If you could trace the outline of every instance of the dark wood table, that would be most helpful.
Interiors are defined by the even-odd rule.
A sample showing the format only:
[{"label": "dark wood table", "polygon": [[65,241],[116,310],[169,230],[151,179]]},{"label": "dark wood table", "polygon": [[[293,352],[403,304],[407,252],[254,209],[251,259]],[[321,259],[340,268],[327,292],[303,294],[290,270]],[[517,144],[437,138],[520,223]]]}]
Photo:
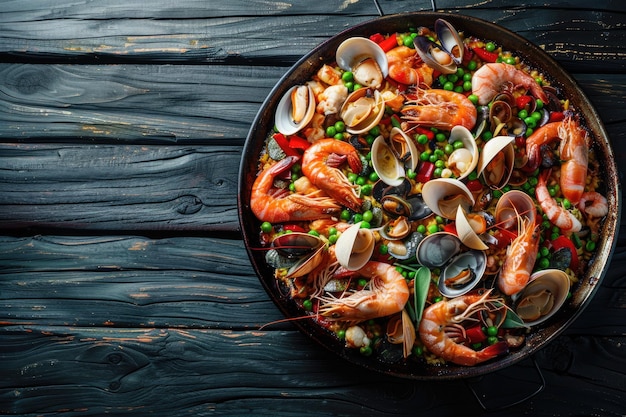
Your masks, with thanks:
[{"label": "dark wood table", "polygon": [[[296,60],[324,40],[353,25],[379,16],[374,0],[277,2],[254,0],[171,0],[79,1],[7,0],[0,2],[0,298],[0,414],[29,416],[142,415],[310,415],[381,416],[404,415],[454,416],[484,413],[472,390],[491,408],[503,404],[501,391],[523,397],[527,388],[500,374],[469,381],[419,382],[369,372],[340,360],[288,324],[260,327],[282,318],[255,275],[246,254],[238,224],[236,194],[238,169],[244,141],[257,110],[276,82]],[[619,1],[438,1],[378,1],[383,14],[432,9],[475,16],[513,30],[544,49],[575,77],[602,117],[621,167],[626,161],[626,3]],[[535,356],[546,386],[535,396],[509,408],[501,415],[616,416],[626,413],[626,233],[623,229],[607,275],[587,309],[565,332]],[[533,365],[519,363],[507,370],[520,373]]]}]

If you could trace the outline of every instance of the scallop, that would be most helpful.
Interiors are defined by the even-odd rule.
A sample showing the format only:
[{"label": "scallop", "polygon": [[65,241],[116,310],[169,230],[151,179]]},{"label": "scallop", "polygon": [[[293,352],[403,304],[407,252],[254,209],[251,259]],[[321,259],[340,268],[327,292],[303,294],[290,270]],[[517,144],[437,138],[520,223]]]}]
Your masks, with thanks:
[{"label": "scallop", "polygon": [[366,87],[377,89],[381,87],[383,80],[388,76],[388,64],[386,54],[379,45],[369,39],[361,37],[353,37],[347,39],[340,44],[336,52],[336,61],[339,67],[345,71],[351,71],[356,82]]},{"label": "scallop", "polygon": [[429,268],[437,268],[443,266],[453,257],[460,252],[462,243],[457,236],[451,233],[445,232],[437,232],[423,238],[417,247],[416,256],[418,263]]},{"label": "scallop", "polygon": [[349,95],[343,104],[340,112],[340,116],[345,123],[347,132],[356,135],[364,133],[370,130],[379,123],[384,114],[385,107],[383,98],[379,91],[366,88],[360,88]]},{"label": "scallop", "polygon": [[553,316],[562,306],[567,298],[570,287],[570,280],[568,276],[564,271],[556,269],[547,269],[536,272],[530,277],[530,281],[522,291],[515,296],[514,309],[518,316],[523,319],[526,324],[530,326],[536,325],[541,323]]},{"label": "scallop", "polygon": [[373,231],[365,228],[361,228],[361,221],[347,228],[339,237],[335,245],[335,252],[338,262],[344,267],[349,270],[357,270],[363,267],[369,260],[373,252],[375,244],[375,237]]},{"label": "scallop", "polygon": [[473,289],[481,280],[486,269],[487,257],[485,251],[472,250],[460,253],[452,258],[446,266],[440,275],[438,283],[438,288],[442,295],[449,297],[455,297],[463,295]]},{"label": "scallop", "polygon": [[290,88],[283,96],[277,106],[275,117],[275,125],[279,132],[288,135],[292,135],[303,129],[312,119],[315,113],[316,102],[314,93],[311,87],[307,85],[298,85]]},{"label": "scallop", "polygon": [[447,166],[454,174],[456,178],[460,180],[465,178],[475,169],[478,164],[479,158],[479,152],[477,143],[471,132],[463,126],[458,125],[452,128],[449,138],[449,143],[453,144],[459,141],[464,145],[456,149],[449,155],[447,162]]},{"label": "scallop", "polygon": [[397,159],[392,149],[381,135],[374,140],[371,150],[371,160],[374,171],[385,184],[392,186],[399,186],[405,181],[405,173],[404,164]]},{"label": "scallop", "polygon": [[481,153],[477,167],[477,174],[482,176],[486,184],[493,189],[500,189],[507,184],[513,171],[515,161],[514,138],[510,136],[497,136],[486,142]]},{"label": "scallop", "polygon": [[464,183],[457,179],[447,178],[438,178],[429,181],[424,184],[422,190],[422,196],[427,206],[436,214],[448,219],[455,220],[457,213],[457,207],[460,205],[468,213],[475,202],[471,192]]}]

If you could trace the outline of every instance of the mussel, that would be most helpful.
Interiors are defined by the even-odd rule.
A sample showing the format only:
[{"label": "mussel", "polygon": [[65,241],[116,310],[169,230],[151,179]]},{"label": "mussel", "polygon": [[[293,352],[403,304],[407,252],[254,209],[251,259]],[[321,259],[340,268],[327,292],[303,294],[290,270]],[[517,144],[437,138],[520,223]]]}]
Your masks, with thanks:
[{"label": "mussel", "polygon": [[434,69],[444,74],[451,74],[457,71],[457,66],[462,63],[465,48],[463,42],[455,28],[448,22],[442,19],[437,19],[435,23],[434,28],[438,38],[439,43],[435,43],[425,36],[419,36],[415,37],[414,42],[415,48],[424,63]]}]

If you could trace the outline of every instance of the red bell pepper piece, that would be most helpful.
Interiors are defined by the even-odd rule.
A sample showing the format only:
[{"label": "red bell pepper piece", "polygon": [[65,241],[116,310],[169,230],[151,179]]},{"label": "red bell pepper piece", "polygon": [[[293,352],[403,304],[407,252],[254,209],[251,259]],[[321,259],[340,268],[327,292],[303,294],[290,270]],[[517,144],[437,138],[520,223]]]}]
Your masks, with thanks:
[{"label": "red bell pepper piece", "polygon": [[444,226],[444,231],[455,235],[458,235],[455,222],[451,222],[445,225]]},{"label": "red bell pepper piece", "polygon": [[549,116],[549,122],[558,122],[564,120],[565,116],[563,112],[551,112]]},{"label": "red bell pepper piece", "polygon": [[429,129],[421,127],[420,128],[419,126],[414,129],[415,133],[419,135],[424,134],[428,137],[428,140],[433,140],[435,137],[435,135],[433,131]]},{"label": "red bell pepper piece", "polygon": [[551,246],[555,251],[562,248],[566,248],[570,250],[572,256],[570,264],[570,268],[574,271],[578,270],[579,262],[576,248],[573,243],[568,237],[564,236],[560,236],[551,242]]},{"label": "red bell pepper piece", "polygon": [[298,225],[294,224],[285,224],[282,228],[286,231],[298,232],[302,233],[306,233],[305,229]]},{"label": "red bell pepper piece", "polygon": [[392,49],[399,45],[398,44],[398,43],[396,34],[394,33],[385,39],[379,42],[377,42],[378,44],[384,52],[387,52]]},{"label": "red bell pepper piece", "polygon": [[484,342],[487,338],[487,335],[483,331],[481,325],[476,325],[466,330],[466,339],[469,344],[480,343]]},{"label": "red bell pepper piece", "polygon": [[376,33],[370,36],[370,40],[378,44],[385,40],[385,38],[382,34],[378,33]]},{"label": "red bell pepper piece", "polygon": [[422,161],[419,167],[416,177],[416,181],[423,183],[425,183],[431,179],[435,168],[435,165],[429,161]]},{"label": "red bell pepper piece", "polygon": [[532,99],[533,98],[527,95],[523,95],[516,98],[516,105],[518,109],[524,109],[531,101]]},{"label": "red bell pepper piece", "polygon": [[312,144],[303,138],[295,135],[293,135],[288,137],[289,143],[289,147],[293,149],[296,149],[305,150]]},{"label": "red bell pepper piece", "polygon": [[467,181],[467,186],[470,191],[475,192],[481,191],[483,187],[481,182],[477,179],[473,180],[471,180]]},{"label": "red bell pepper piece", "polygon": [[496,62],[499,56],[499,54],[495,52],[490,52],[482,48],[475,47],[477,48],[472,48],[473,52],[483,61],[490,63],[492,63]]},{"label": "red bell pepper piece", "polygon": [[274,133],[273,138],[287,156],[300,156],[298,152],[294,149],[292,149],[289,145],[289,141],[285,135],[281,133]]}]

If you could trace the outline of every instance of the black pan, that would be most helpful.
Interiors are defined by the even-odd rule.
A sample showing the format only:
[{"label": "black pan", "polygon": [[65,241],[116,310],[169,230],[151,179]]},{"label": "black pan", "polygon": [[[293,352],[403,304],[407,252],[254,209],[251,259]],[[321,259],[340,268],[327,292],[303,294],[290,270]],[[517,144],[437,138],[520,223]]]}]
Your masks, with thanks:
[{"label": "black pan", "polygon": [[545,52],[525,39],[495,24],[472,17],[432,12],[416,12],[387,16],[359,24],[325,41],[301,59],[286,73],[272,90],[260,109],[252,125],[245,144],[239,172],[238,209],[240,225],[251,262],[262,284],[270,297],[286,317],[298,317],[303,314],[290,299],[281,293],[273,277],[273,270],[264,262],[264,252],[252,250],[258,247],[259,222],[250,210],[251,188],[257,173],[257,162],[267,134],[273,126],[275,109],[279,100],[288,88],[309,79],[317,70],[322,62],[331,62],[339,44],[347,38],[357,36],[367,37],[374,33],[404,32],[411,28],[422,26],[433,28],[436,18],[444,18],[460,31],[485,39],[497,41],[504,49],[513,51],[534,67],[547,74],[553,85],[560,88],[582,115],[584,124],[596,140],[594,145],[603,169],[602,177],[606,179],[606,195],[609,206],[609,213],[603,225],[597,251],[593,260],[566,305],[552,318],[532,331],[523,348],[490,362],[472,367],[465,367],[453,365],[431,366],[412,361],[399,364],[391,364],[361,355],[357,350],[345,349],[342,343],[311,320],[292,321],[302,332],[326,348],[353,363],[371,370],[401,377],[419,380],[437,380],[474,377],[502,369],[530,356],[553,340],[569,326],[588,304],[603,279],[615,246],[619,225],[621,205],[621,191],[613,151],[599,116],[576,82]]}]

